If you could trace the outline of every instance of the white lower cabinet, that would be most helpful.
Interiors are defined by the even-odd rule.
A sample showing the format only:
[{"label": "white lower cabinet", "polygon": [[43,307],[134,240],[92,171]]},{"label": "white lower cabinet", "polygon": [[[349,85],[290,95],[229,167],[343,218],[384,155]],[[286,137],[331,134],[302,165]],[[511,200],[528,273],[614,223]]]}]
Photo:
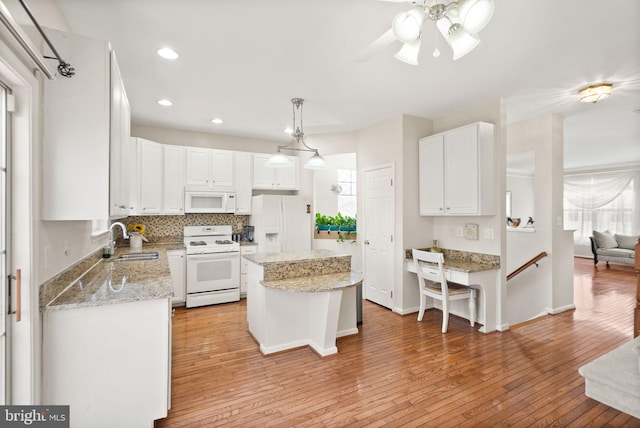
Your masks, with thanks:
[{"label": "white lower cabinet", "polygon": [[167,255],[173,286],[174,295],[172,299],[172,305],[180,305],[186,303],[186,279],[185,274],[186,252],[183,248],[179,250],[167,250]]},{"label": "white lower cabinet", "polygon": [[169,298],[156,299],[108,305],[84,307],[73,309],[45,310],[43,316],[43,375],[42,402],[51,405],[69,405],[71,427],[152,427],[154,420],[166,417],[170,402],[171,332],[171,307]]},{"label": "white lower cabinet", "polygon": [[252,254],[257,254],[257,245],[241,245],[240,250],[241,258],[241,262],[240,267],[241,265],[240,284],[240,290],[241,296],[246,296],[247,290],[247,269],[248,261],[241,256]]}]

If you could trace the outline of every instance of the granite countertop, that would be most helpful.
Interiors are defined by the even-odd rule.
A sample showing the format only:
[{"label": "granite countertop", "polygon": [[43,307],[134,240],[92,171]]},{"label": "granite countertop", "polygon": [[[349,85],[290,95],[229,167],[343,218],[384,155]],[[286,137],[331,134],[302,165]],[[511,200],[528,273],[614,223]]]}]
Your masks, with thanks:
[{"label": "granite countertop", "polygon": [[[43,310],[57,310],[140,301],[171,297],[173,293],[173,284],[171,278],[166,251],[185,248],[182,243],[164,245],[156,244],[147,244],[140,250],[134,250],[129,247],[117,247],[115,255],[111,258],[98,260],[93,266],[70,283],[58,294],[43,303]],[[115,261],[119,255],[138,252],[148,253],[158,251],[159,258],[155,260],[131,261]]]},{"label": "granite countertop", "polygon": [[[500,257],[496,255],[469,252],[447,249],[442,249],[444,256],[444,268],[454,271],[458,271],[468,273],[485,271],[500,268]],[[411,249],[405,250],[405,261],[413,261],[411,254]],[[418,248],[421,250],[428,251],[428,248]]]},{"label": "granite countertop", "polygon": [[322,292],[346,288],[360,284],[363,280],[363,275],[354,271],[343,272],[309,276],[297,277],[280,280],[266,281],[261,281],[261,284],[267,287],[289,292]]},{"label": "granite countertop", "polygon": [[326,274],[350,272],[351,268],[351,255],[343,254],[328,250],[303,250],[299,251],[276,253],[260,253],[252,255],[244,255],[243,257],[249,261],[263,267],[263,280],[268,281],[272,281],[306,277],[314,277]]}]

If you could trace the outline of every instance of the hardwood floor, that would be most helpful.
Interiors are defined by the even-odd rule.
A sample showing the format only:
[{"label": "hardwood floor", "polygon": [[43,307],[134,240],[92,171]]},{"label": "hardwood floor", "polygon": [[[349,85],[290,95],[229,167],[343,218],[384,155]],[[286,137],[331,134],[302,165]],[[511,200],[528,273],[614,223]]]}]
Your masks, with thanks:
[{"label": "hardwood floor", "polygon": [[608,268],[602,263],[595,269],[591,260],[575,259],[575,311],[540,318],[512,327],[509,331],[484,334],[469,326],[468,321],[451,316],[448,334],[440,333],[442,312],[433,309],[426,311],[423,322],[417,323],[415,314],[401,316],[365,300],[360,334],[338,339],[339,354],[322,358],[306,347],[264,357],[247,331],[245,302],[190,309],[177,309],[173,321],[173,356],[172,407],[167,418],[155,423],[158,428],[212,426],[245,427],[329,427],[352,426],[358,427],[401,426],[524,427],[561,426],[584,427],[640,427],[640,421],[584,396],[584,379],[577,373],[580,366],[632,339],[635,296],[635,275],[633,267],[613,264]]}]

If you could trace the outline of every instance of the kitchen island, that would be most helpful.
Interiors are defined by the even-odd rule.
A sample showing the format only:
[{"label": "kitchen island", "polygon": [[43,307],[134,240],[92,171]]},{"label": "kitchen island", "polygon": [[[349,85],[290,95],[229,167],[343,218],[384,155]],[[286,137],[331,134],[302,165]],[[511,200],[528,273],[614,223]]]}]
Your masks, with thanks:
[{"label": "kitchen island", "polygon": [[157,259],[125,261],[118,257],[134,252],[128,247],[118,248],[114,257],[101,259],[101,250],[87,260],[88,268],[82,266],[48,282],[41,292],[41,308],[43,312],[43,364],[42,401],[48,404],[70,405],[71,427],[153,426],[154,420],[166,417],[170,401],[171,333],[171,300],[173,288],[166,252],[177,245],[150,245],[144,247],[143,253],[157,252]]},{"label": "kitchen island", "polygon": [[247,272],[247,318],[249,331],[260,346],[260,350],[264,355],[307,345],[320,355],[324,356],[337,353],[336,338],[358,333],[356,310],[356,286],[362,283],[362,275],[351,270],[351,256],[324,250],[313,250],[281,253],[266,253],[243,256],[248,261]]}]

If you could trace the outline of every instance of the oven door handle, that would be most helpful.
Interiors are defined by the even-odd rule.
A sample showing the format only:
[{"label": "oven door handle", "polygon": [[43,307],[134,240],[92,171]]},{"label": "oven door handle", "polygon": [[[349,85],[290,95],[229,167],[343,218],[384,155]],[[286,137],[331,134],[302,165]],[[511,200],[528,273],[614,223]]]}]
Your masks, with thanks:
[{"label": "oven door handle", "polygon": [[206,259],[210,260],[223,259],[227,259],[231,257],[239,256],[239,251],[232,252],[215,253],[197,254],[188,254],[186,259],[195,260],[202,260]]}]

